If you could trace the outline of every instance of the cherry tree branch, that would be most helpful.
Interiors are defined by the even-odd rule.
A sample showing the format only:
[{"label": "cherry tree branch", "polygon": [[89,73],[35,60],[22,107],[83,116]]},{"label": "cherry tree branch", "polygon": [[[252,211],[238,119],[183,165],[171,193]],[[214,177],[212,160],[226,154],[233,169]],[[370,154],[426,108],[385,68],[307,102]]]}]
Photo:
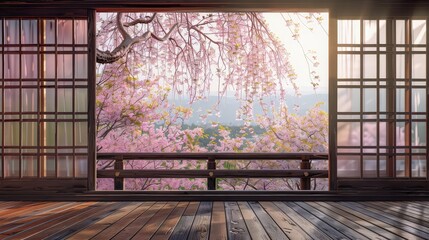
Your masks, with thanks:
[{"label": "cherry tree branch", "polygon": [[123,38],[123,41],[112,51],[107,50],[103,51],[97,48],[96,51],[96,59],[97,63],[107,64],[108,63],[113,63],[117,61],[126,55],[132,48],[136,44],[147,40],[151,38],[162,42],[170,38],[170,36],[174,30],[178,27],[178,23],[172,26],[168,33],[164,37],[160,37],[156,35],[150,31],[147,31],[140,36],[132,37],[128,34],[124,27],[125,26],[132,26],[136,24],[141,23],[146,24],[151,22],[155,17],[155,13],[149,20],[141,19],[137,19],[131,22],[124,24],[122,22],[122,13],[118,13],[116,19],[117,24],[117,28],[119,32]]},{"label": "cherry tree branch", "polygon": [[124,28],[125,27],[128,27],[133,26],[139,24],[148,24],[152,22],[155,18],[157,14],[158,13],[154,13],[149,19],[145,19],[141,18],[136,19],[130,22],[123,23]]}]

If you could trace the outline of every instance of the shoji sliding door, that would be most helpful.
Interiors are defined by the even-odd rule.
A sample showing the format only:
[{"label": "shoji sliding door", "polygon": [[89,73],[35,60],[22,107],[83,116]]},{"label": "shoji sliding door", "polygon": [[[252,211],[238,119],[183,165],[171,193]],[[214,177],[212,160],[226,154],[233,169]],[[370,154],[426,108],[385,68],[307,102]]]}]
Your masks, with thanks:
[{"label": "shoji sliding door", "polygon": [[336,97],[335,134],[334,151],[336,155],[336,172],[338,188],[404,188],[415,187],[428,188],[427,131],[428,120],[427,101],[428,87],[427,20],[423,18],[410,18],[352,19],[343,18],[336,19],[336,57],[336,64],[335,93],[330,95]]},{"label": "shoji sliding door", "polygon": [[51,188],[53,185],[59,188],[76,188],[87,189],[88,165],[88,88],[89,84],[88,63],[89,59],[88,30],[88,16],[74,17],[6,17],[0,18],[0,86],[1,122],[0,129],[1,139],[0,180],[2,188],[14,185],[26,188],[37,189]]}]

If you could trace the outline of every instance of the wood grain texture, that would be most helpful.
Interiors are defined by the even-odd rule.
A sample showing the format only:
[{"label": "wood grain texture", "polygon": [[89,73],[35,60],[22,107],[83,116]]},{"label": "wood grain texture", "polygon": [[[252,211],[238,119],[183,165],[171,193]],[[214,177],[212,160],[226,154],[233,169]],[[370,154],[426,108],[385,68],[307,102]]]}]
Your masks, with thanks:
[{"label": "wood grain texture", "polygon": [[77,232],[73,235],[67,239],[74,240],[89,239],[93,237],[116,222],[128,214],[142,204],[143,203],[130,203],[118,210],[114,213],[87,227]]},{"label": "wood grain texture", "polygon": [[242,214],[238,205],[236,202],[225,202],[225,208],[227,224],[228,235],[228,239],[236,239],[238,240],[251,239],[248,229],[244,220]]},{"label": "wood grain texture", "polygon": [[161,209],[166,205],[166,202],[158,202],[153,205],[143,214],[142,214],[133,221],[122,230],[116,235],[111,239],[115,240],[114,239],[118,240],[131,239],[140,229],[144,227],[147,222]]},{"label": "wood grain texture", "polygon": [[275,202],[275,205],[280,209],[294,221],[296,225],[300,226],[308,235],[315,239],[323,239],[323,240],[327,239],[331,239],[330,237],[310,222],[308,221],[306,216],[302,216],[297,212],[296,212],[290,207],[286,205],[282,202]]},{"label": "wood grain texture", "polygon": [[299,214],[309,221],[315,226],[322,231],[327,235],[332,238],[337,239],[346,239],[347,237],[341,232],[328,224],[315,216],[304,208],[300,207],[297,203],[288,202],[284,202],[284,204],[291,208]]},{"label": "wood grain texture", "polygon": [[404,212],[420,218],[423,215],[429,215],[429,208],[426,206],[429,206],[429,202],[424,202],[418,203],[420,202],[415,203],[411,202],[382,202],[383,204],[387,204],[389,205],[398,207],[401,211],[402,212]]},{"label": "wood grain texture", "polygon": [[180,202],[167,218],[161,225],[157,231],[151,239],[154,240],[161,240],[168,239],[171,235],[186,209],[189,204],[189,202]]},{"label": "wood grain texture", "polygon": [[91,239],[98,240],[110,239],[112,238],[130,224],[137,218],[141,215],[145,213],[154,203],[155,202],[145,202],[128,214],[126,215],[116,222],[112,224],[108,227],[102,231],[93,238]]},{"label": "wood grain texture", "polygon": [[76,203],[60,203],[61,205],[55,208],[53,208],[45,212],[40,212],[42,213],[32,215],[32,214],[24,216],[20,216],[21,218],[15,221],[12,221],[0,227],[0,237],[4,237],[7,235],[13,235],[22,231],[36,227],[43,224],[45,222],[49,222],[50,219],[55,219],[55,217],[61,215],[58,213],[63,213],[75,209],[78,204]]},{"label": "wood grain texture", "polygon": [[312,239],[311,237],[302,230],[300,226],[295,223],[291,218],[280,210],[276,205],[271,202],[260,202],[261,205],[265,210],[273,219],[279,226],[287,236],[289,239],[300,240]]},{"label": "wood grain texture", "polygon": [[[411,222],[405,219],[402,219],[370,207],[366,207],[358,203],[346,202],[342,204],[355,209],[358,211],[365,212],[366,215],[384,222],[388,224],[404,231],[402,236],[406,237],[410,239],[414,238],[419,237],[423,239],[429,239],[429,230],[428,228]],[[409,234],[415,235],[413,236]]]},{"label": "wood grain texture", "polygon": [[295,203],[302,208],[306,210],[319,219],[340,232],[346,236],[351,239],[367,239],[369,240],[369,238],[365,236],[358,232],[352,227],[354,225],[347,225],[344,221],[345,219],[340,216],[335,216],[333,213],[333,216],[330,216],[331,213],[327,214],[319,210],[318,206],[313,207],[315,206],[305,203],[299,202]]},{"label": "wood grain texture", "polygon": [[427,231],[429,226],[429,218],[425,218],[421,219],[419,218],[419,214],[417,213],[404,210],[401,208],[394,205],[384,203],[374,202],[362,202],[361,204],[366,206],[371,207],[389,214],[390,215],[395,216],[396,219],[404,219],[411,222],[415,224],[418,224],[419,228],[421,227]]},{"label": "wood grain texture", "polygon": [[10,239],[22,239],[31,236],[40,232],[46,230],[46,226],[54,225],[62,222],[77,215],[84,213],[86,211],[92,206],[97,204],[93,202],[84,202],[86,203],[81,203],[71,208],[66,210],[65,212],[61,212],[50,215],[45,218],[39,219],[29,224],[22,225],[22,226],[5,231],[0,234],[0,238],[11,237]]},{"label": "wood grain texture", "polygon": [[63,231],[68,231],[69,229],[72,231],[77,231],[73,228],[76,224],[80,224],[83,221],[92,221],[93,217],[103,213],[107,210],[108,211],[118,203],[98,203],[89,207],[84,211],[79,212],[79,214],[76,214],[59,222],[57,221],[49,225],[44,225],[45,229],[42,231],[28,238],[29,239],[34,239],[34,240],[47,238],[52,236],[54,240],[55,239],[54,235]]},{"label": "wood grain texture", "polygon": [[107,217],[120,209],[127,204],[120,202],[116,202],[116,203],[104,208],[97,211],[93,214],[89,214],[81,218],[76,220],[70,224],[67,225],[67,227],[60,231],[56,230],[48,237],[51,239],[64,239],[78,231],[85,228],[98,221]]},{"label": "wood grain texture", "polygon": [[429,220],[427,212],[428,201],[418,202],[256,202],[252,201],[230,202],[172,202],[0,202],[0,212],[5,213],[5,220],[0,214],[0,219],[5,224],[0,226],[0,239],[155,239],[210,239],[214,240],[235,239],[375,239],[429,239]]},{"label": "wood grain texture", "polygon": [[201,202],[194,220],[191,229],[189,233],[188,239],[193,240],[197,240],[208,239],[210,231],[210,226],[212,207],[212,202]]},{"label": "wood grain texture", "polygon": [[179,221],[176,227],[172,233],[169,239],[172,240],[176,240],[187,239],[188,236],[193,222],[198,209],[200,203],[198,202],[191,202],[188,206],[183,215]]},{"label": "wood grain texture", "polygon": [[256,215],[253,211],[248,202],[238,202],[238,205],[241,211],[242,215],[247,227],[248,227],[249,233],[252,238],[252,239],[269,240],[270,240],[270,237],[266,231]]},{"label": "wood grain texture", "polygon": [[156,217],[152,217],[133,237],[132,239],[138,240],[142,239],[140,240],[150,239],[164,221],[177,205],[179,203],[177,202],[170,202],[165,205],[156,213]]},{"label": "wood grain texture", "polygon": [[346,206],[346,205],[342,203],[343,204],[332,202],[330,204],[335,207],[344,211],[349,212],[356,216],[357,216],[365,221],[371,222],[372,224],[377,226],[390,232],[394,237],[392,238],[408,239],[412,239],[416,237],[412,235],[395,227],[377,219],[370,216],[364,211],[359,211],[359,209],[352,207]]},{"label": "wood grain texture", "polygon": [[273,239],[288,239],[288,238],[276,223],[270,216],[261,206],[259,203],[255,202],[251,201],[253,202],[249,202],[249,204],[261,222],[264,228],[272,240]]},{"label": "wood grain texture", "polygon": [[38,222],[42,223],[41,219],[49,217],[61,212],[65,212],[78,204],[76,203],[64,203],[60,202],[55,204],[50,205],[50,208],[43,211],[35,211],[31,213],[24,215],[18,215],[19,217],[18,219],[11,221],[1,226],[0,227],[0,235],[5,232],[7,232],[16,229],[22,229],[31,228],[32,226],[36,226]]},{"label": "wood grain texture", "polygon": [[210,231],[210,235],[209,239],[212,240],[226,240],[227,238],[226,213],[225,215],[225,212],[224,203],[222,202],[214,202],[213,204],[212,213],[211,226]]},{"label": "wood grain texture", "polygon": [[314,203],[316,202],[309,202],[308,204],[316,208],[320,211],[327,215],[340,221],[350,228],[360,233],[366,237],[364,238],[375,239],[385,239],[388,237],[395,238],[390,233],[376,226],[371,225],[370,223],[364,220],[359,218],[354,215],[349,213],[333,207],[326,203],[320,202]]}]

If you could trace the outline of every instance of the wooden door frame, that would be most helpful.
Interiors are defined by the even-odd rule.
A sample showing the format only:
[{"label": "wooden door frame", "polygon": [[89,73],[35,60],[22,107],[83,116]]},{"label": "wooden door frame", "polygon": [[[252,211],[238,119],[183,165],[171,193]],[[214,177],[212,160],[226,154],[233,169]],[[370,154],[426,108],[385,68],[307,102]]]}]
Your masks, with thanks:
[{"label": "wooden door frame", "polygon": [[[384,0],[374,1],[366,0],[362,1],[346,0],[268,0],[262,2],[258,0],[231,0],[227,1],[209,0],[174,0],[166,2],[161,0],[140,1],[136,0],[106,0],[102,1],[94,0],[80,0],[76,1],[66,0],[59,0],[55,1],[30,2],[22,1],[8,1],[0,4],[2,8],[2,16],[26,17],[33,16],[45,17],[54,16],[60,12],[65,16],[71,16],[77,13],[87,15],[89,21],[88,30],[89,36],[88,40],[90,45],[88,72],[89,76],[88,95],[88,123],[89,127],[88,132],[88,173],[87,190],[95,190],[96,163],[95,86],[96,82],[95,69],[95,17],[96,11],[141,11],[198,11],[280,11],[284,10],[291,11],[329,11],[329,93],[329,147],[330,159],[329,163],[330,177],[330,190],[338,189],[336,170],[337,166],[336,157],[336,121],[334,117],[337,113],[336,81],[337,77],[336,42],[337,35],[336,22],[337,18],[347,16],[351,17],[380,16],[427,16],[429,11],[429,3],[425,1],[416,1]],[[429,138],[427,133],[427,143]],[[429,55],[427,61],[429,64]]]}]

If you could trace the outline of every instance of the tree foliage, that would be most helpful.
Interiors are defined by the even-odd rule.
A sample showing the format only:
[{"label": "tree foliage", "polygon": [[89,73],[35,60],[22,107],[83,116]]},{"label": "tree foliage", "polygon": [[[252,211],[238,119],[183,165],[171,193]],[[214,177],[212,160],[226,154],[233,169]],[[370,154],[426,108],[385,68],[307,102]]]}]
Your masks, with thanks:
[{"label": "tree foliage", "polygon": [[[327,148],[327,116],[317,105],[304,116],[292,115],[284,104],[288,85],[298,94],[297,75],[289,60],[289,54],[281,41],[270,29],[262,13],[244,13],[158,13],[100,14],[98,19],[97,50],[98,71],[97,94],[97,112],[98,150],[109,152],[202,152],[210,151],[229,152],[325,152]],[[241,106],[237,114],[245,123],[238,133],[231,134],[229,126],[216,125],[210,130],[202,127],[186,128],[183,124],[193,113],[191,108],[175,105],[169,102],[169,97],[185,95],[190,103],[206,98],[215,88],[220,99],[232,91]],[[127,189],[204,189],[204,180],[174,179],[136,179],[127,181]],[[282,188],[295,189],[296,185],[292,180],[248,179],[222,180],[219,185],[226,189],[277,189]],[[202,161],[129,161],[126,168],[137,169],[205,168]],[[225,168],[248,169],[293,169],[297,163],[282,161],[250,161],[220,164]],[[259,103],[267,114],[255,117],[252,108]],[[113,167],[111,162],[101,160],[98,167],[104,169]],[[265,103],[264,98],[276,96],[278,102]],[[99,181],[99,188],[107,188],[107,182]],[[255,134],[255,128],[263,129],[263,133]],[[297,26],[285,20],[286,27]]]}]

